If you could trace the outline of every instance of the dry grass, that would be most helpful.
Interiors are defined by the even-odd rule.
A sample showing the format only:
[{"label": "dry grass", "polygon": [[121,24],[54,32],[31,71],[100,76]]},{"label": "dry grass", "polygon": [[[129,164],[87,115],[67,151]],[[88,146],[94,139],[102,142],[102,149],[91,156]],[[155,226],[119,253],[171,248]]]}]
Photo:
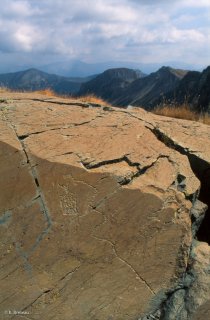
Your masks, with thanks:
[{"label": "dry grass", "polygon": [[170,117],[174,118],[183,119],[194,121],[198,121],[205,124],[210,125],[210,116],[208,113],[202,114],[202,115],[190,109],[189,105],[185,104],[183,104],[179,106],[175,105],[166,105],[160,106],[154,109],[153,113],[157,114],[158,115]]},{"label": "dry grass", "polygon": [[11,92],[11,90],[9,88],[5,87],[1,86],[3,87],[0,87],[0,93]]},{"label": "dry grass", "polygon": [[13,90],[6,87],[0,87],[0,93],[6,93],[4,92],[15,93],[36,93],[48,96],[56,96],[56,94],[52,89],[48,88],[41,90],[30,91],[28,90]]},{"label": "dry grass", "polygon": [[78,97],[78,99],[84,102],[97,104],[104,105],[110,105],[110,104],[101,98],[98,97],[92,94],[88,95],[86,95],[84,96]]},{"label": "dry grass", "polygon": [[153,112],[158,115],[160,115],[170,117],[189,120],[198,121],[199,117],[199,115],[191,110],[188,105],[184,104],[183,105],[177,106],[164,105],[159,107],[155,108]]},{"label": "dry grass", "polygon": [[200,122],[201,122],[207,125],[210,125],[210,115],[206,113],[206,114],[200,116],[199,121]]},{"label": "dry grass", "polygon": [[32,92],[48,96],[58,96],[51,88],[47,88],[42,90],[32,91]]},{"label": "dry grass", "polygon": [[[176,105],[169,105],[165,104],[161,106],[159,106],[153,110],[153,113],[159,115],[169,117],[194,121],[197,121],[205,124],[210,125],[210,114],[208,113],[201,114],[197,113],[190,109],[189,105],[186,103],[183,104],[178,106]],[[34,91],[32,92],[52,97],[72,98],[72,99],[79,100],[86,103],[90,103],[108,106],[112,105],[101,98],[96,96],[92,94],[79,97],[76,98],[72,96],[68,95],[63,95],[55,93],[52,89],[48,88],[46,89]],[[16,92],[6,87],[0,87],[0,93],[11,92]]]}]

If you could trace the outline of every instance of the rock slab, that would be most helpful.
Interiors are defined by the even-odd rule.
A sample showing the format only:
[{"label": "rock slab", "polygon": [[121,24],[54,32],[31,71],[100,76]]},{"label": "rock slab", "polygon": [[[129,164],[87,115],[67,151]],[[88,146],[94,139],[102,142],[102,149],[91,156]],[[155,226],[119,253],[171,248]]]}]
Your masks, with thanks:
[{"label": "rock slab", "polygon": [[[208,245],[205,244],[205,259],[197,259],[203,250],[197,250],[199,240],[192,254],[193,237],[191,215],[200,191],[200,182],[193,172],[187,154],[183,154],[158,139],[155,130],[162,130],[167,136],[173,125],[160,117],[151,115],[141,110],[126,111],[114,108],[96,108],[71,100],[56,98],[48,99],[42,95],[14,93],[4,93],[1,100],[0,161],[0,198],[1,264],[1,304],[0,311],[4,319],[16,318],[67,320],[127,320],[142,319],[146,316],[169,314],[173,308],[176,299],[168,304],[168,297],[180,284],[180,279],[186,278],[189,264],[193,264],[194,271],[201,264],[207,264]],[[179,131],[179,144],[192,148],[188,139],[184,139],[187,123],[179,121],[174,128],[174,140]],[[210,156],[205,147],[207,143],[196,145],[198,156],[209,163]],[[208,126],[196,124],[202,141],[202,133],[208,143],[210,140],[210,131]],[[205,296],[195,304],[197,308],[201,307],[205,311]],[[188,320],[191,313],[183,311]],[[209,276],[207,272],[201,282]],[[187,308],[182,300],[183,308]],[[192,290],[192,295],[198,289]],[[192,134],[191,141],[195,140]]]}]

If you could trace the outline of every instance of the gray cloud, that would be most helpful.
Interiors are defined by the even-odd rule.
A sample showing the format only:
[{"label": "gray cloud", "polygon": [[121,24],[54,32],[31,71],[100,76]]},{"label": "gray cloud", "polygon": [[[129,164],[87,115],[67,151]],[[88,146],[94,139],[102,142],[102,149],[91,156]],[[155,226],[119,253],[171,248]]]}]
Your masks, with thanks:
[{"label": "gray cloud", "polygon": [[167,0],[108,0],[104,1],[100,0],[68,0],[47,0],[43,1],[31,0],[7,0],[5,4],[1,6],[0,21],[0,63],[4,56],[5,61],[9,61],[10,54],[21,56],[29,62],[28,56],[39,59],[44,63],[47,56],[50,62],[56,59],[61,60],[78,58],[92,62],[111,60],[118,60],[146,62],[163,62],[171,60],[184,61],[192,63],[209,64],[209,59],[205,52],[210,52],[210,31],[207,16],[210,12],[210,5],[209,0],[186,0],[182,1],[178,0],[171,2]]}]

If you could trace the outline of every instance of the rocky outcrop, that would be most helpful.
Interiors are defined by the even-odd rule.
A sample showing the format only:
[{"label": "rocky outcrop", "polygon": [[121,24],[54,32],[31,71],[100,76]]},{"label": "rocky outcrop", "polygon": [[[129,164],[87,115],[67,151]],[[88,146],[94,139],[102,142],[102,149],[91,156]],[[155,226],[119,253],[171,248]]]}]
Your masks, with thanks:
[{"label": "rocky outcrop", "polygon": [[208,313],[210,290],[208,235],[202,225],[209,222],[203,219],[208,204],[210,155],[209,151],[210,129],[204,125],[188,121],[165,118],[149,114],[142,110],[123,110],[107,107],[96,107],[76,101],[57,98],[47,99],[41,95],[5,93],[1,95],[0,167],[1,173],[0,185],[1,193],[0,211],[1,249],[1,314],[6,318],[84,320],[189,319],[201,319],[199,315]]}]

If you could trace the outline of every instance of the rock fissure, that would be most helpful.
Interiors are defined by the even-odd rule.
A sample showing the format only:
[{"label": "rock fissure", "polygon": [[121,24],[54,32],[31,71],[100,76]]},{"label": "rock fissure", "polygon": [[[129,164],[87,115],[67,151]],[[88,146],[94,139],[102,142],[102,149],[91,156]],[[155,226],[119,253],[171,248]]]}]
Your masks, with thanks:
[{"label": "rock fissure", "polygon": [[92,235],[94,238],[100,241],[104,241],[110,244],[115,255],[117,259],[118,259],[124,264],[135,274],[137,279],[141,282],[143,282],[150,292],[154,295],[155,295],[155,293],[154,291],[145,279],[143,279],[130,263],[126,261],[126,260],[119,256],[116,250],[115,245],[113,242],[107,239],[103,238],[99,238],[98,236],[94,235]]},{"label": "rock fissure", "polygon": [[70,275],[71,275],[77,271],[80,267],[79,265],[78,267],[74,268],[74,269],[67,273],[58,280],[61,281],[68,277]]},{"label": "rock fissure", "polygon": [[38,102],[49,103],[58,105],[62,105],[73,106],[73,105],[78,106],[85,108],[89,108],[89,105],[91,104],[80,102],[64,102],[57,100],[52,100],[48,98],[49,99],[43,99],[33,98],[35,99],[29,98],[16,98],[12,100],[17,101],[22,101],[22,100]]},{"label": "rock fissure", "polygon": [[16,294],[14,293],[13,293],[9,296],[8,296],[0,302],[1,305],[10,298],[14,296]]},{"label": "rock fissure", "polygon": [[21,140],[18,135],[15,125],[9,120],[5,114],[4,114],[6,122],[10,122],[9,123],[22,147],[22,151],[24,152],[26,159],[27,164],[29,165],[29,169],[34,181],[34,183],[36,187],[37,194],[36,199],[38,199],[39,200],[40,208],[44,216],[47,223],[47,227],[38,235],[34,244],[28,253],[24,252],[23,251],[20,247],[18,243],[16,246],[17,252],[19,253],[26,263],[26,269],[30,269],[30,266],[28,260],[29,257],[34,251],[45,236],[49,231],[50,230],[52,225],[52,221],[46,204],[44,198],[40,185],[37,172],[36,171],[36,166],[32,165],[28,154],[26,150],[26,147],[23,139]]},{"label": "rock fissure", "polygon": [[151,129],[149,128],[154,127],[154,124],[150,122],[145,119],[141,118],[126,110],[120,110],[118,111],[117,109],[117,112],[125,113],[126,114],[144,123],[145,124],[149,125],[148,127],[145,125],[146,128]]},{"label": "rock fissure", "polygon": [[158,160],[162,158],[167,158],[171,163],[172,161],[168,155],[162,155],[162,154],[159,156],[153,161],[148,165],[141,167],[141,164],[138,162],[133,162],[129,159],[127,155],[125,155],[119,158],[101,161],[95,163],[95,161],[90,162],[83,160],[81,160],[81,164],[88,170],[99,168],[108,165],[110,165],[123,162],[127,163],[130,167],[134,167],[138,170],[136,172],[129,176],[125,176],[120,180],[118,182],[121,186],[127,185],[133,181],[136,178],[146,173],[148,169],[149,169],[155,165]]},{"label": "rock fissure", "polygon": [[[199,194],[196,193],[190,198],[186,196],[192,203],[191,215],[192,227],[192,234],[193,238],[206,242],[210,245],[210,236],[209,232],[210,220],[210,210],[209,212],[210,204],[210,164],[196,155],[194,150],[191,154],[190,148],[186,148],[179,144],[157,127],[148,128],[154,133],[158,140],[165,144],[168,147],[177,151],[182,154],[187,156],[192,170],[197,178],[200,180],[201,185]],[[195,306],[189,307],[191,299],[189,293],[194,282],[193,267],[191,264],[194,259],[194,255],[193,253],[195,246],[193,242],[192,242],[187,265],[186,270],[176,287],[166,293],[166,297],[160,305],[159,310],[161,314],[160,319],[163,320],[173,320],[176,315],[176,320],[191,319]],[[184,193],[185,185],[185,176],[178,174],[177,177],[177,189]]]},{"label": "rock fissure", "polygon": [[0,279],[1,280],[3,280],[10,276],[12,274],[19,269],[20,266],[17,266],[17,267],[13,269],[13,270],[6,274],[7,275]]},{"label": "rock fissure", "polygon": [[43,292],[37,296],[33,301],[22,309],[21,312],[23,312],[27,310],[29,308],[38,300],[42,297],[42,296],[48,294],[45,292]]},{"label": "rock fissure", "polygon": [[[60,282],[64,280],[69,276],[70,276],[76,272],[80,267],[79,265],[78,267],[74,268],[74,269],[67,273],[58,280],[58,284],[54,287],[49,289],[42,290],[42,293],[34,300],[28,305],[21,310],[21,312],[25,311],[29,308],[33,306],[33,304],[39,300],[39,299],[48,294],[49,294],[58,288]],[[67,283],[67,282],[65,282],[65,286]],[[63,286],[62,288],[59,289],[62,290]],[[70,279],[66,280],[68,281]]]},{"label": "rock fissure", "polygon": [[70,125],[66,125],[62,127],[58,127],[47,130],[43,130],[35,132],[31,132],[30,134],[18,135],[18,137],[19,141],[23,141],[31,136],[53,131],[58,131],[64,129],[68,129],[74,127],[76,127],[88,124],[94,121],[98,118],[101,118],[102,116],[103,115],[99,115],[94,118],[88,121],[86,121],[79,123],[71,123]]},{"label": "rock fissure", "polygon": [[131,162],[127,155],[125,155],[119,158],[107,160],[102,161],[95,163],[93,162],[95,161],[90,162],[83,160],[81,161],[83,165],[86,169],[94,169],[107,165],[114,164],[122,162],[126,162],[129,166],[136,167],[138,168],[140,164],[141,163],[135,163]]},{"label": "rock fissure", "polygon": [[[196,236],[198,240],[206,242],[210,245],[210,234],[209,230],[210,226],[210,163],[209,163],[195,155],[195,151],[191,152],[189,148],[186,148],[180,145],[176,142],[170,137],[169,137],[157,127],[152,128],[154,129],[150,129],[160,141],[164,143],[168,147],[174,149],[182,154],[187,156],[193,172],[200,181],[201,185],[199,195],[194,195],[194,199],[190,198],[190,200],[194,203],[199,200],[208,206],[207,211],[206,209],[205,216],[200,227],[197,232]],[[181,190],[184,185],[184,177],[179,176],[179,181],[181,178]]]},{"label": "rock fissure", "polygon": [[[1,274],[4,288],[2,310],[7,310],[11,304],[16,304],[41,318],[50,319],[61,314],[63,319],[76,318],[91,319],[95,317],[102,319],[134,319],[189,320],[196,309],[205,304],[210,292],[208,287],[210,258],[207,254],[210,250],[207,244],[192,239],[198,236],[205,206],[202,202],[201,195],[207,194],[208,183],[203,187],[209,175],[209,153],[203,142],[210,138],[208,128],[198,124],[194,133],[186,122],[166,120],[137,109],[130,112],[102,106],[94,110],[93,105],[74,108],[75,101],[59,100],[63,107],[58,105],[59,99],[53,98],[44,100],[41,96],[33,94],[26,97],[41,98],[28,101],[15,100],[15,108],[9,106],[3,109],[2,129],[1,160],[3,175],[1,185],[4,202],[1,207],[0,222],[2,226],[4,251]],[[200,166],[197,176],[201,182],[201,192],[198,200],[199,182],[191,170],[187,157],[195,167]],[[8,211],[8,199],[13,210],[12,215]],[[19,135],[17,144],[13,131]],[[14,299],[20,292],[22,297]],[[13,94],[19,98],[25,95]],[[105,113],[106,109],[115,112]],[[53,219],[53,228],[51,219],[49,211]],[[13,270],[19,265],[18,271]],[[166,147],[158,141],[164,142]]]},{"label": "rock fissure", "polygon": [[48,103],[59,105],[74,106],[78,106],[84,108],[99,108],[104,110],[105,111],[113,111],[112,107],[104,105],[103,107],[101,104],[96,103],[76,102],[78,101],[69,102],[65,102],[57,100],[45,99],[36,99],[38,98],[30,99],[32,98],[24,99],[22,98],[20,99],[17,98],[13,100],[16,101],[26,100],[30,101]]}]

